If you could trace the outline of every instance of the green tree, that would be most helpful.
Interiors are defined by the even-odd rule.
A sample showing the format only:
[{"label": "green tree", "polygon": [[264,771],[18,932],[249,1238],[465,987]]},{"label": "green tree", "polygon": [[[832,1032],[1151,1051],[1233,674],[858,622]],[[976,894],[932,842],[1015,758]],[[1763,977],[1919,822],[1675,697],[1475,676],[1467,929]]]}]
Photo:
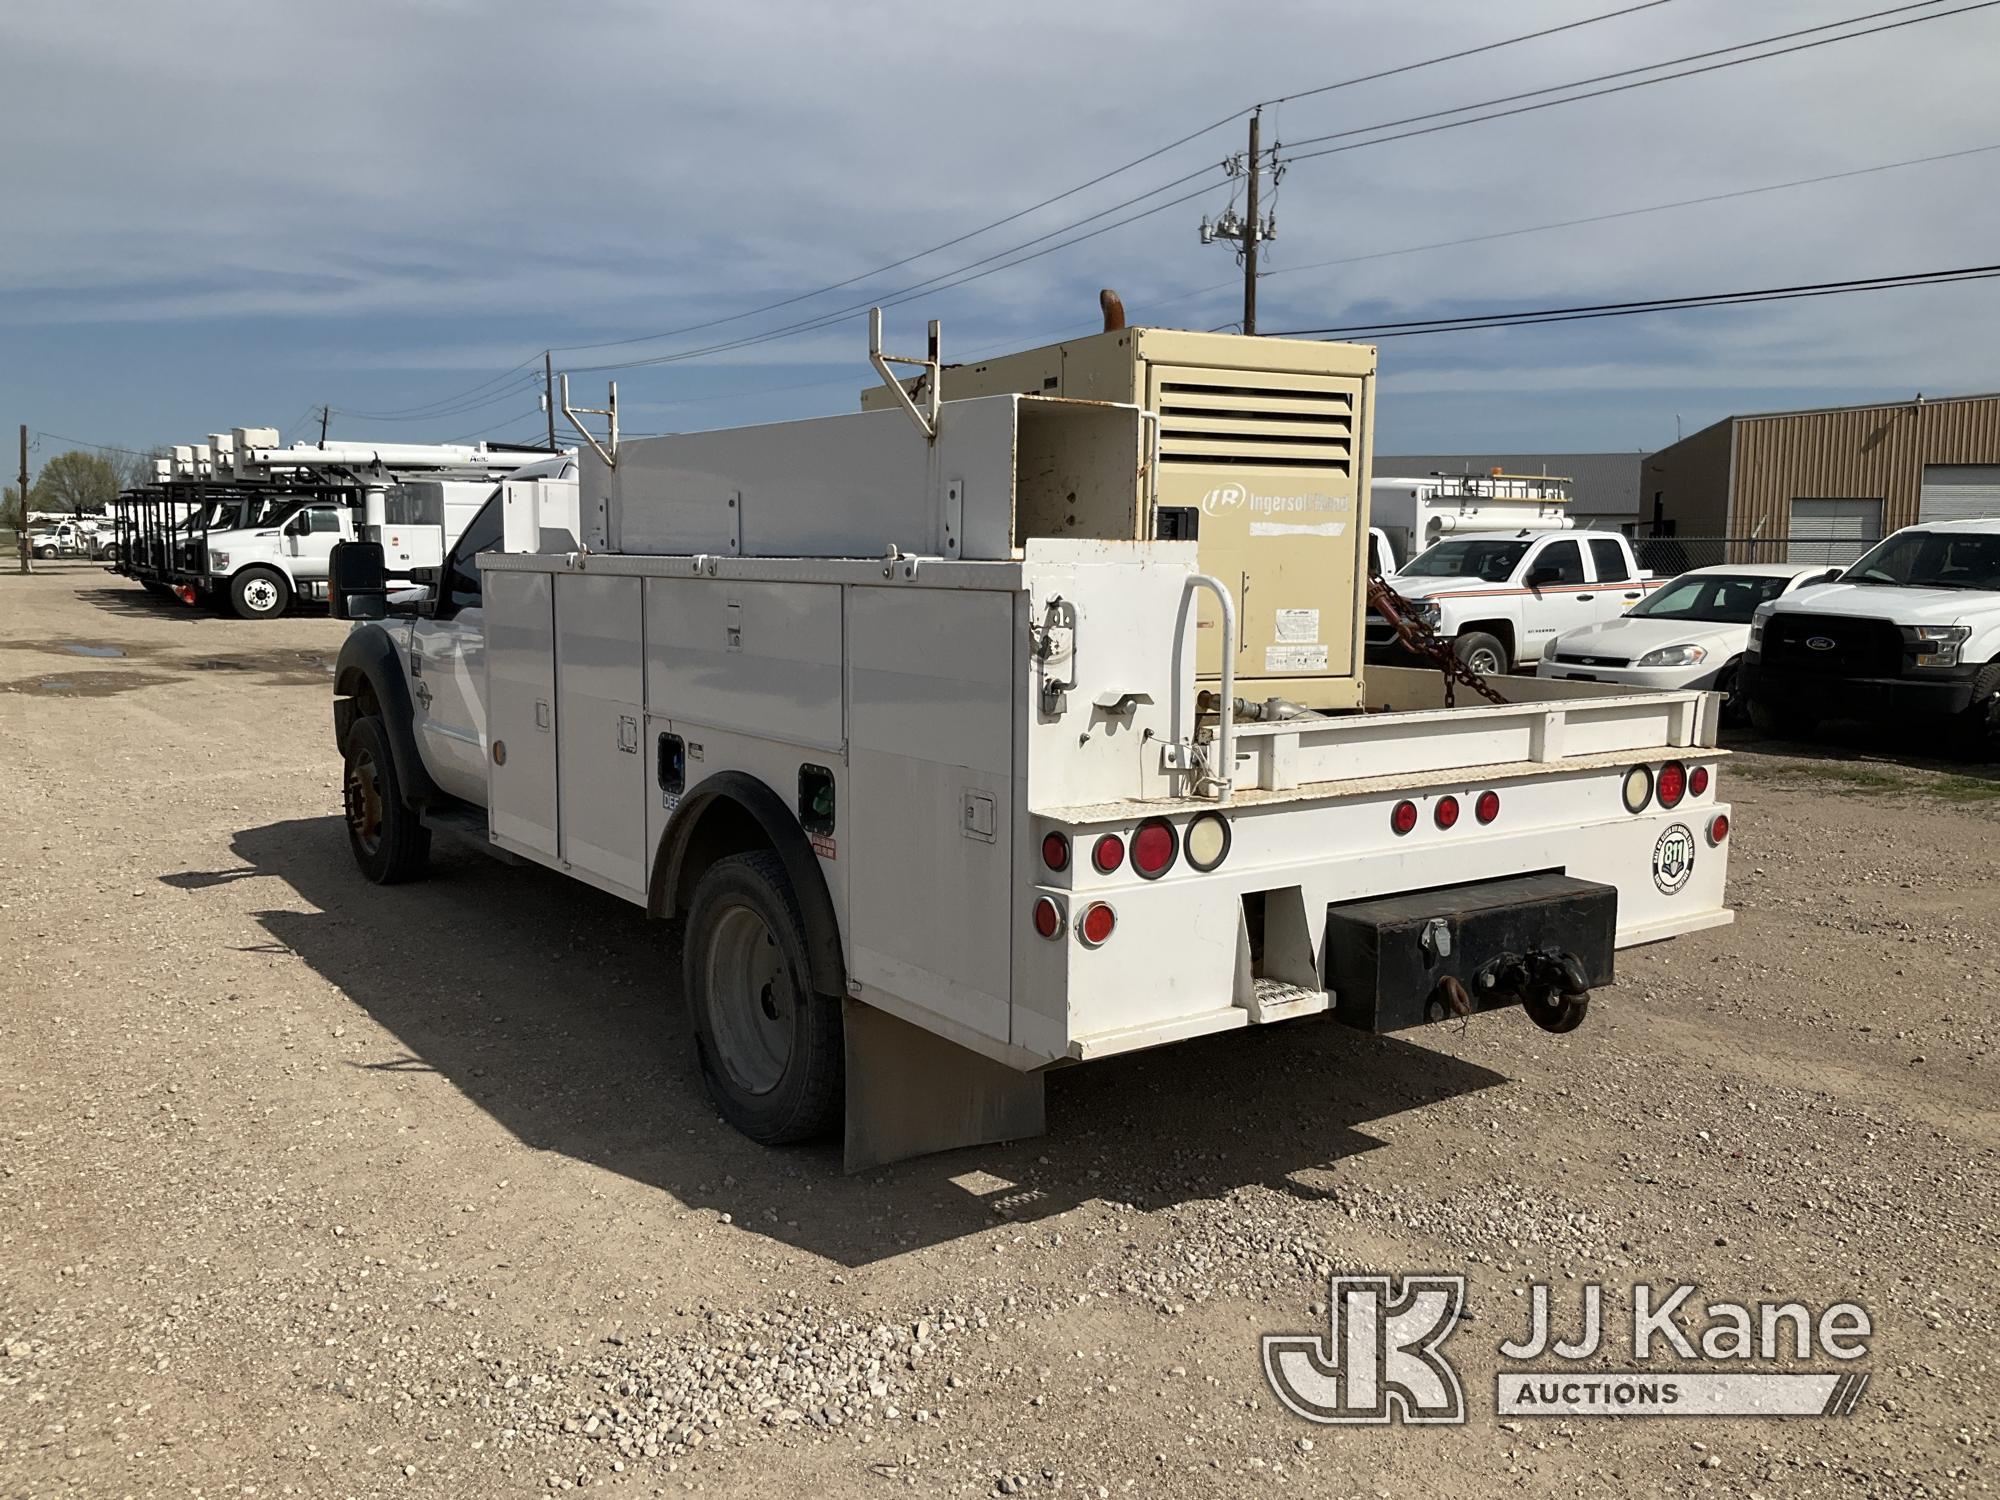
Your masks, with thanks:
[{"label": "green tree", "polygon": [[120,489],[121,476],[117,466],[102,454],[81,450],[71,450],[57,455],[46,463],[32,485],[30,495],[32,508],[66,512],[79,516],[88,513],[103,513]]},{"label": "green tree", "polygon": [[9,485],[0,494],[0,529],[19,529],[23,521],[23,515],[19,492],[15,486]]}]

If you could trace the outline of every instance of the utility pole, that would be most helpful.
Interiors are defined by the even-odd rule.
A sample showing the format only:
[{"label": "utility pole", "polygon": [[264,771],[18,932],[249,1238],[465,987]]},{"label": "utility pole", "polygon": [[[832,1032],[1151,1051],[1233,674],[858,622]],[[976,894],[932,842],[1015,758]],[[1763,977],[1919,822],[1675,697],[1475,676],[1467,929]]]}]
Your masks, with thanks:
[{"label": "utility pole", "polygon": [[326,443],[330,418],[330,406],[323,404],[321,408],[321,419],[320,424],[319,447],[323,450]]},{"label": "utility pole", "polygon": [[18,539],[20,572],[24,575],[32,573],[29,527],[28,475],[29,431],[26,424],[21,424],[19,431],[19,484],[20,524]]},{"label": "utility pole", "polygon": [[553,452],[556,448],[555,411],[553,376],[552,371],[552,351],[544,350],[545,380],[544,407],[547,417],[548,448]]},{"label": "utility pole", "polygon": [[1248,157],[1248,178],[1246,202],[1248,229],[1242,242],[1245,275],[1242,328],[1244,335],[1254,335],[1256,331],[1256,309],[1258,246],[1261,233],[1259,210],[1261,108],[1253,111],[1249,122]]},{"label": "utility pole", "polygon": [[1275,186],[1283,171],[1278,160],[1279,146],[1272,146],[1267,163],[1261,144],[1261,106],[1250,113],[1247,155],[1224,162],[1231,176],[1247,172],[1246,216],[1239,218],[1232,206],[1213,222],[1204,214],[1200,226],[1201,243],[1210,244],[1219,238],[1235,244],[1245,273],[1242,332],[1256,334],[1256,301],[1260,242],[1275,238],[1275,214],[1262,210],[1261,177],[1268,171]]}]

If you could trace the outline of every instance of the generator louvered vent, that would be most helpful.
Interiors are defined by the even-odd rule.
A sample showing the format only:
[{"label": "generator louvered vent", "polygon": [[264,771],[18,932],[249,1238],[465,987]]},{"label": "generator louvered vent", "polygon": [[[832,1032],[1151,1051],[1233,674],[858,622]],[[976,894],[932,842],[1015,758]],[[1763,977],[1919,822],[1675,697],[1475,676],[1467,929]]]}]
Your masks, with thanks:
[{"label": "generator louvered vent", "polygon": [[1180,371],[1162,380],[1159,386],[1162,461],[1165,466],[1228,466],[1326,470],[1351,475],[1353,460],[1354,393],[1329,387],[1309,376]]}]

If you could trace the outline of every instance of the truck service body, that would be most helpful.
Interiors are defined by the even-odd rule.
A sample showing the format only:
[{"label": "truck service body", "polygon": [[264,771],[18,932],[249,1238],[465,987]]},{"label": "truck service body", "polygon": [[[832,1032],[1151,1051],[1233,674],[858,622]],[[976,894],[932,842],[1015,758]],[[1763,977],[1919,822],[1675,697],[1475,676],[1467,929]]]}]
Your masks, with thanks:
[{"label": "truck service body", "polygon": [[[1039,1131],[1048,1068],[1241,1027],[1319,1015],[1383,1031],[1519,1004],[1551,1031],[1581,1022],[1587,990],[1612,981],[1614,949],[1724,923],[1728,812],[1716,786],[1715,697],[1522,680],[1511,703],[1448,710],[1436,671],[1356,668],[1330,680],[1343,709],[1238,700],[1236,591],[1205,568],[1207,538],[1156,539],[1171,490],[1154,435],[1158,414],[1132,403],[1004,393],[755,428],[650,439],[586,451],[573,533],[503,496],[469,527],[417,618],[389,612],[379,556],[345,547],[335,560],[335,611],[360,619],[337,664],[335,718],[350,836],[363,871],[384,882],[420,873],[432,827],[466,830],[495,850],[569,875],[685,926],[683,988],[706,1081],[728,1119],[768,1143],[801,1138],[845,1120],[849,1166]],[[1345,556],[1318,597],[1348,620],[1355,570]],[[1273,340],[1236,340],[1251,374]],[[1346,540],[1366,545],[1365,488]]]}]

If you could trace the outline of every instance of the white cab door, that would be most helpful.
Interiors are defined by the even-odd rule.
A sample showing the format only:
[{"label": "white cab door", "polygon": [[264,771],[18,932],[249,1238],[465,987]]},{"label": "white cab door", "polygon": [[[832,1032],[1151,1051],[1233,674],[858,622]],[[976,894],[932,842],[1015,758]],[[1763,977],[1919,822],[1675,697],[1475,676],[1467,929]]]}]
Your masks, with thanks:
[{"label": "white cab door", "polygon": [[284,548],[294,579],[324,581],[329,575],[331,548],[345,536],[340,508],[330,505],[314,505],[297,512],[285,525],[283,534]]}]

